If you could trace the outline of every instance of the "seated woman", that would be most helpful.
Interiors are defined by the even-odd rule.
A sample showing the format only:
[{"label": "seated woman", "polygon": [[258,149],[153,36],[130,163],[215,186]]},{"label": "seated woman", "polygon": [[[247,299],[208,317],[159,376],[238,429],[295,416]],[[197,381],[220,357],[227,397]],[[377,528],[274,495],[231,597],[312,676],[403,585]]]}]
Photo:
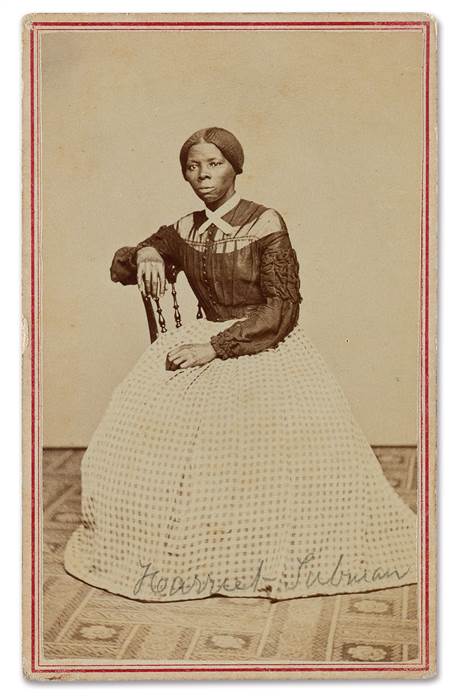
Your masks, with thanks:
[{"label": "seated woman", "polygon": [[94,586],[141,601],[174,601],[219,595],[264,597],[274,600],[323,594],[352,593],[409,584],[417,581],[416,516],[389,485],[368,442],[353,417],[344,394],[298,321],[301,300],[298,262],[282,217],[274,209],[240,198],[235,189],[236,175],[242,172],[244,156],[240,143],[229,131],[215,127],[198,131],[184,143],[179,156],[184,177],[206,206],[155,232],[135,247],[115,256],[111,271],[114,282],[138,283],[143,292],[161,297],[165,289],[165,263],[183,270],[205,316],[161,336],[149,346],[116,390],[82,460],[82,523],[71,536],[65,551],[65,569],[71,574]]}]

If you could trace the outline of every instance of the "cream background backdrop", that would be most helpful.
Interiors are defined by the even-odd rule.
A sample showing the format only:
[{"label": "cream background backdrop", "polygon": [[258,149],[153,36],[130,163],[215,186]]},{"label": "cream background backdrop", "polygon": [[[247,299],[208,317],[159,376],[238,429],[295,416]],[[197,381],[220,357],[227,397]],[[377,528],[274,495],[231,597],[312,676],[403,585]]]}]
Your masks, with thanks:
[{"label": "cream background backdrop", "polygon": [[[49,32],[42,40],[42,138],[41,181],[42,213],[44,446],[86,445],[113,391],[148,344],[146,322],[137,289],[111,283],[108,270],[115,248],[136,243],[161,225],[202,206],[182,178],[177,155],[182,142],[197,128],[218,124],[235,132],[245,148],[245,173],[237,179],[241,195],[278,209],[285,218],[300,261],[303,301],[300,319],[341,384],[368,439],[372,444],[411,444],[417,442],[417,408],[420,206],[422,142],[422,39],[417,32],[141,32]],[[184,320],[194,317],[196,304],[182,278],[178,290]],[[173,325],[169,309],[165,319]]]}]

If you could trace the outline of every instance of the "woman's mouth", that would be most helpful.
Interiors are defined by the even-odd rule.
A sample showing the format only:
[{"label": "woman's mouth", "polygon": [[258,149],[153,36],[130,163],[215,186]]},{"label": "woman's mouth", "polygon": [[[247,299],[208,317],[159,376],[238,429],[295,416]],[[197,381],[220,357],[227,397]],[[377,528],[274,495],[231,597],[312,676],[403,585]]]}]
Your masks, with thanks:
[{"label": "woman's mouth", "polygon": [[199,192],[203,192],[204,193],[209,192],[214,190],[215,188],[211,186],[202,186],[197,188]]}]

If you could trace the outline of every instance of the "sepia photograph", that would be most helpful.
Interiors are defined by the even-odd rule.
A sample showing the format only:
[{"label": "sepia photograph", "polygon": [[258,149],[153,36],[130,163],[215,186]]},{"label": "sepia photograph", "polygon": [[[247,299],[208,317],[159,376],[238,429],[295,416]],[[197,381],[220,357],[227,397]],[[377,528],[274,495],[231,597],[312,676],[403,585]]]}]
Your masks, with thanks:
[{"label": "sepia photograph", "polygon": [[435,674],[436,257],[436,23],[425,14],[248,14],[54,14],[28,15],[23,21],[23,338],[23,671],[29,679],[98,680],[369,678],[426,678]]}]

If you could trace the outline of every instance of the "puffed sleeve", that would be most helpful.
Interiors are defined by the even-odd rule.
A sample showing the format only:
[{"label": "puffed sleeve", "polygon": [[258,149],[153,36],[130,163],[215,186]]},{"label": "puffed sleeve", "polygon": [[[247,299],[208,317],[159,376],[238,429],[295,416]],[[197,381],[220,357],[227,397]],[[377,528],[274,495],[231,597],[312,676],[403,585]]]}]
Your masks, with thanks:
[{"label": "puffed sleeve", "polygon": [[246,319],[238,321],[223,331],[211,337],[210,341],[218,357],[222,359],[237,357],[241,355],[254,354],[269,348],[275,348],[293,329],[297,323],[299,315],[299,305],[302,300],[300,293],[299,267],[296,253],[292,247],[287,231],[283,230],[265,236],[257,242],[261,249],[260,260],[260,288],[266,300],[264,304],[260,304]]},{"label": "puffed sleeve", "polygon": [[161,226],[155,233],[139,243],[134,247],[124,247],[116,251],[111,265],[110,272],[112,281],[124,284],[136,284],[137,280],[137,251],[144,247],[152,246],[159,252],[168,267],[173,265],[177,272],[182,269],[180,253],[180,238],[174,226]]}]

